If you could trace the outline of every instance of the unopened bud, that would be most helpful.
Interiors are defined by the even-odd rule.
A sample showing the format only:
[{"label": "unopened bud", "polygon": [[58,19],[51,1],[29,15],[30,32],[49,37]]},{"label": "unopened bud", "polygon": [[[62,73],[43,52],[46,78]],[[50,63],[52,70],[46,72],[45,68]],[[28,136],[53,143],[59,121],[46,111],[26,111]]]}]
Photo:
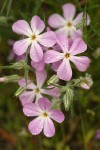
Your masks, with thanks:
[{"label": "unopened bud", "polygon": [[25,90],[25,88],[23,87],[19,87],[19,88],[14,95],[17,97],[22,94]]},{"label": "unopened bud", "polygon": [[25,68],[23,69],[28,68],[28,66],[24,60],[20,60],[22,61],[17,62],[12,65],[12,68],[19,70]]},{"label": "unopened bud", "polygon": [[66,92],[63,98],[64,106],[66,111],[67,110],[68,111],[73,100],[74,94],[73,90],[70,88],[66,88]]},{"label": "unopened bud", "polygon": [[80,84],[80,86],[84,89],[88,90],[92,87],[93,83],[93,81],[90,74],[86,74],[86,76],[84,77],[79,78],[82,80]]},{"label": "unopened bud", "polygon": [[14,69],[18,70],[23,69],[29,69],[29,67],[24,60],[21,60],[21,61],[11,64],[13,65],[7,66],[0,66],[0,69]]},{"label": "unopened bud", "polygon": [[11,82],[17,82],[20,78],[21,80],[21,77],[17,75],[12,75],[10,76],[5,76],[0,78],[0,82],[8,83]]},{"label": "unopened bud", "polygon": [[53,75],[48,81],[48,85],[55,84],[59,81],[59,79],[57,75]]},{"label": "unopened bud", "polygon": [[5,77],[1,77],[0,80],[0,82],[5,82],[6,78]]}]

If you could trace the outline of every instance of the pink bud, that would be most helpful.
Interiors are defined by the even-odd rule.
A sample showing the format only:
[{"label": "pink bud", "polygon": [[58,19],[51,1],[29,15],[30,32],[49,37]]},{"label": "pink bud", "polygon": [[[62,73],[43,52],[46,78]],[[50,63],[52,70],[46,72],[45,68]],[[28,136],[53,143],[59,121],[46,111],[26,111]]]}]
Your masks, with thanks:
[{"label": "pink bud", "polygon": [[5,82],[6,78],[5,77],[1,77],[0,80],[0,82]]}]

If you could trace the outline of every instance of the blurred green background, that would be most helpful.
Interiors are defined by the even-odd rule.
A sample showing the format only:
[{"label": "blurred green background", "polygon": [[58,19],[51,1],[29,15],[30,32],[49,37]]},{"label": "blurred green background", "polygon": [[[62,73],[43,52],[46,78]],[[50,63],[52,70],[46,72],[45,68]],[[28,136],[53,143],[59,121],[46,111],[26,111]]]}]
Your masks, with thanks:
[{"label": "blurred green background", "polygon": [[[89,27],[85,28],[83,38],[88,46],[88,50],[86,54],[91,60],[91,65],[87,72],[91,74],[93,78],[94,83],[91,89],[88,91],[81,89],[76,89],[74,99],[74,107],[75,115],[72,117],[70,113],[64,111],[66,118],[64,122],[60,125],[55,123],[56,129],[56,133],[54,137],[49,139],[45,137],[41,134],[37,136],[34,136],[30,134],[27,128],[29,121],[33,119],[28,117],[24,116],[20,102],[14,95],[19,85],[13,83],[5,84],[6,83],[0,84],[0,150],[44,150],[100,150],[100,140],[95,139],[96,132],[100,127],[100,48],[98,56],[96,51],[100,46],[100,0],[0,0],[0,66],[7,65],[11,64],[6,60],[12,48],[8,44],[8,39],[18,40],[19,36],[12,32],[12,25],[16,20],[20,19],[24,19],[30,21],[32,16],[39,15],[44,21],[47,25],[47,19],[49,15],[54,13],[58,13],[62,14],[61,6],[68,2],[72,2],[77,8],[77,13],[81,11],[85,11],[89,14],[91,19],[91,23]],[[17,73],[17,71],[13,70],[0,70],[0,76],[9,75]],[[84,73],[81,73],[75,70],[74,76],[77,77],[84,75]],[[23,71],[20,71],[19,74],[23,74]]]}]

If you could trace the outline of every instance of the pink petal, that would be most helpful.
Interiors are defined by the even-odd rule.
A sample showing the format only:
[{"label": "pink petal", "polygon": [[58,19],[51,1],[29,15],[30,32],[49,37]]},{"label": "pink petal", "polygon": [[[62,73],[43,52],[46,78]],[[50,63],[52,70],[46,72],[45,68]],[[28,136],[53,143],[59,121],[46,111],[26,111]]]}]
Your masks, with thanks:
[{"label": "pink petal", "polygon": [[37,101],[39,102],[37,102],[40,107],[43,111],[50,111],[51,107],[51,102],[49,101],[50,100],[44,97],[41,98]]},{"label": "pink petal", "polygon": [[15,22],[12,27],[12,30],[18,34],[23,35],[29,36],[32,35],[32,32],[30,27],[28,23],[24,20],[20,20],[16,22]]},{"label": "pink petal", "polygon": [[87,50],[87,46],[85,42],[80,38],[76,38],[78,39],[75,39],[71,47],[69,53],[70,51],[71,55],[74,55],[82,53]]},{"label": "pink petal", "polygon": [[57,62],[58,61],[62,59],[63,59],[64,56],[63,53],[58,52],[53,50],[51,50],[44,53],[44,62],[48,64],[49,63]]},{"label": "pink petal", "polygon": [[37,62],[31,61],[31,66],[37,70],[38,71],[43,71],[45,68],[45,64],[43,58],[41,61]]},{"label": "pink petal", "polygon": [[57,88],[51,88],[51,90],[49,86],[48,89],[49,90],[45,90],[41,91],[41,93],[52,96],[52,97],[56,98],[60,97],[60,90]]},{"label": "pink petal", "polygon": [[46,47],[52,47],[56,42],[56,36],[54,32],[50,31],[49,31],[47,32],[46,32],[38,36],[38,42],[42,45]]},{"label": "pink petal", "polygon": [[[87,25],[89,25],[90,24],[90,16],[88,14],[80,13],[76,16],[76,18],[73,20],[74,25],[78,25],[78,24],[82,23],[83,18],[85,19],[84,22],[86,24],[86,22],[87,22]],[[84,15],[85,15],[85,16]],[[87,20],[87,21],[86,21]]]},{"label": "pink petal", "polygon": [[73,40],[73,41],[77,38],[81,38],[82,36],[82,31],[80,29],[76,30],[78,29],[73,29],[70,31],[70,35]]},{"label": "pink petal", "polygon": [[64,121],[65,117],[63,113],[59,110],[51,110],[50,113],[50,118],[51,118],[56,121],[56,122],[61,123]]},{"label": "pink petal", "polygon": [[59,67],[57,71],[57,74],[60,79],[68,81],[71,79],[72,75],[72,71],[69,60],[65,58]]},{"label": "pink petal", "polygon": [[43,129],[44,119],[40,118],[42,117],[37,117],[37,118],[31,121],[28,126],[29,131],[34,135],[38,135],[42,130]]},{"label": "pink petal", "polygon": [[57,71],[58,67],[59,67],[62,61],[61,59],[60,61],[59,61],[52,63],[51,68],[52,66],[53,71]]},{"label": "pink petal", "polygon": [[26,91],[22,93],[19,97],[20,100],[23,106],[29,103],[32,103],[34,101],[35,97],[35,92],[33,91]]},{"label": "pink petal", "polygon": [[57,36],[57,43],[61,48],[62,50],[65,54],[68,53],[69,48],[69,44],[67,38],[63,36]]},{"label": "pink petal", "polygon": [[42,60],[43,58],[43,53],[42,49],[38,43],[33,42],[30,49],[30,56],[33,61],[38,62]]},{"label": "pink petal", "polygon": [[27,82],[27,87],[26,84],[25,78],[23,78],[19,80],[18,83],[21,87],[25,87],[27,89],[32,89],[32,91],[35,87],[36,89],[36,86],[32,81],[28,79]]},{"label": "pink petal", "polygon": [[64,18],[68,20],[72,20],[74,18],[76,11],[76,9],[74,5],[70,3],[66,3],[68,4],[65,4],[62,6]]},{"label": "pink petal", "polygon": [[48,24],[53,28],[58,28],[65,25],[66,23],[65,19],[61,16],[58,14],[54,14],[50,16],[48,20]]},{"label": "pink petal", "polygon": [[54,136],[55,132],[55,128],[53,123],[51,119],[48,117],[46,119],[45,117],[44,127],[44,131],[43,129],[44,134],[46,137],[50,137]]},{"label": "pink petal", "polygon": [[37,116],[41,115],[41,111],[42,111],[37,104],[33,103],[28,104],[24,105],[23,110],[24,114],[27,116]]},{"label": "pink petal", "polygon": [[21,39],[23,40],[16,41],[13,46],[13,49],[16,55],[20,55],[24,54],[27,50],[29,46],[31,43],[29,40],[30,39]]},{"label": "pink petal", "polygon": [[62,35],[66,37],[68,37],[68,31],[66,27],[66,26],[58,28],[55,32],[57,36],[58,35]]},{"label": "pink petal", "polygon": [[47,77],[47,74],[45,70],[41,71],[40,73],[40,71],[36,71],[36,77],[37,85],[40,89],[41,88],[45,81]]},{"label": "pink petal", "polygon": [[81,82],[81,87],[84,89],[89,90],[90,88],[90,86],[83,82],[82,84]]},{"label": "pink petal", "polygon": [[45,70],[45,63],[43,61],[37,62],[37,63],[32,61],[31,63],[32,67],[36,69],[36,70],[41,72],[41,71]]},{"label": "pink petal", "polygon": [[7,59],[8,61],[12,61],[14,59],[16,55],[12,49]]},{"label": "pink petal", "polygon": [[71,56],[70,60],[74,63],[77,69],[82,72],[86,71],[90,64],[90,59],[88,57],[84,56],[78,56],[80,57],[76,56]]},{"label": "pink petal", "polygon": [[33,31],[34,34],[37,35],[39,34],[44,30],[45,26],[44,22],[39,18],[41,17],[35,16],[33,17],[32,18],[31,23],[31,27]]}]

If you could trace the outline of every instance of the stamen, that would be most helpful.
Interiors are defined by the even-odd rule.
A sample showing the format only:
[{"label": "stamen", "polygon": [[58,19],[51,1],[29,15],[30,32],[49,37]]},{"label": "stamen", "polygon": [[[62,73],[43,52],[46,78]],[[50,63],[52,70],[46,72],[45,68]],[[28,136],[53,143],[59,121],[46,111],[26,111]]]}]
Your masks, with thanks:
[{"label": "stamen", "polygon": [[70,23],[69,21],[67,24],[67,27],[71,27],[72,25],[71,21]]},{"label": "stamen", "polygon": [[41,91],[37,88],[36,90],[35,88],[35,92],[38,93]]},{"label": "stamen", "polygon": [[70,54],[66,53],[65,57],[68,58],[70,57]]},{"label": "stamen", "polygon": [[34,35],[32,35],[31,39],[34,40],[36,39],[36,36]]},{"label": "stamen", "polygon": [[45,112],[44,114],[43,112],[43,116],[46,117],[49,115]]}]

